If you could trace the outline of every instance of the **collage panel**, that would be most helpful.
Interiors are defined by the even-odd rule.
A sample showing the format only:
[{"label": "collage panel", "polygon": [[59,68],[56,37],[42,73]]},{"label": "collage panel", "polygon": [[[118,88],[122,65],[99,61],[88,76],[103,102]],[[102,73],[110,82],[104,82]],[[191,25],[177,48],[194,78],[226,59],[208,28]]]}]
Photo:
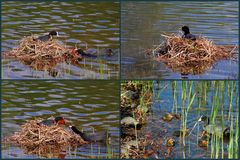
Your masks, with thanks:
[{"label": "collage panel", "polygon": [[1,134],[2,138],[2,158],[7,159],[23,159],[56,158],[63,159],[100,158],[104,159],[109,158],[119,158],[119,152],[119,83],[114,81],[86,81],[82,80],[81,82],[72,80],[64,81],[10,81],[4,80],[2,86],[2,115],[2,130]]},{"label": "collage panel", "polygon": [[239,137],[239,88],[238,81],[160,81],[156,80],[152,81],[148,80],[144,81],[135,80],[131,81],[121,81],[121,106],[120,110],[121,114],[121,158],[140,159],[140,158],[155,159],[227,159],[238,159],[239,153],[238,141]]},{"label": "collage panel", "polygon": [[5,79],[90,79],[119,79],[119,52],[120,48],[119,35],[120,29],[119,25],[120,19],[120,3],[115,1],[106,2],[92,1],[68,1],[64,2],[58,1],[43,1],[35,2],[27,1],[25,4],[20,1],[3,1],[2,4],[2,64],[2,77]]},{"label": "collage panel", "polygon": [[163,1],[159,2],[153,1],[144,1],[138,2],[134,1],[122,1],[121,6],[121,78],[124,79],[201,79],[238,79],[238,69],[239,63],[238,59],[239,27],[239,5],[238,1],[213,1],[209,2],[201,1],[194,2],[190,1]]}]

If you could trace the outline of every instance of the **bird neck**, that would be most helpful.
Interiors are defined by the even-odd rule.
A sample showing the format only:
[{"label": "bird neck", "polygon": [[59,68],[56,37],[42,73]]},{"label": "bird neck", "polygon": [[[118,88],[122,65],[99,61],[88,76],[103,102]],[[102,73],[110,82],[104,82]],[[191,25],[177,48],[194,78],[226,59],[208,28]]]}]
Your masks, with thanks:
[{"label": "bird neck", "polygon": [[210,121],[209,116],[204,122],[204,127],[208,126],[210,123]]},{"label": "bird neck", "polygon": [[208,117],[205,122],[205,126],[209,125],[210,124],[210,120],[209,117]]},{"label": "bird neck", "polygon": [[190,31],[186,31],[185,30],[184,35],[190,34]]},{"label": "bird neck", "polygon": [[86,136],[83,132],[79,131],[76,127],[74,130],[75,133],[80,135],[84,140]]}]

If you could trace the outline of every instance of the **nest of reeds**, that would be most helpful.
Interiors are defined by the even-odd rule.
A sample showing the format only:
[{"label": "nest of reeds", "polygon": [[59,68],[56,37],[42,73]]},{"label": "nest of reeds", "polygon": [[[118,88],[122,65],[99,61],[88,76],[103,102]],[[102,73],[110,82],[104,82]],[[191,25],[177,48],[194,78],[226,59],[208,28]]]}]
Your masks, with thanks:
[{"label": "nest of reeds", "polygon": [[40,152],[49,151],[50,147],[53,151],[51,152],[61,151],[70,146],[75,146],[83,144],[84,144],[88,143],[85,141],[79,136],[57,125],[51,126],[39,125],[38,123],[42,121],[40,120],[30,120],[25,124],[21,126],[21,130],[13,135],[5,139],[5,143],[18,144],[22,146],[28,153],[33,153],[37,154]]},{"label": "nest of reeds", "polygon": [[71,50],[64,45],[59,42],[58,40],[52,39],[45,42],[37,40],[36,40],[34,36],[30,36],[23,38],[19,43],[18,47],[8,52],[4,53],[5,58],[14,58],[19,60],[26,65],[27,65],[36,70],[46,70],[50,69],[54,67],[59,63],[66,61],[73,63],[74,62],[75,63],[80,60],[82,59],[82,57],[78,55],[72,53]]},{"label": "nest of reeds", "polygon": [[[235,59],[234,55],[236,54],[237,50],[237,46],[216,46],[212,41],[202,37],[197,38],[195,41],[183,38],[181,36],[172,34],[173,35],[161,35],[166,38],[164,42],[158,46],[148,50],[147,54],[155,55],[156,60],[164,62],[167,66],[175,71],[179,72],[183,74],[199,74],[203,73],[207,70],[211,69],[216,61],[227,59]],[[166,51],[166,53],[162,52]]]}]

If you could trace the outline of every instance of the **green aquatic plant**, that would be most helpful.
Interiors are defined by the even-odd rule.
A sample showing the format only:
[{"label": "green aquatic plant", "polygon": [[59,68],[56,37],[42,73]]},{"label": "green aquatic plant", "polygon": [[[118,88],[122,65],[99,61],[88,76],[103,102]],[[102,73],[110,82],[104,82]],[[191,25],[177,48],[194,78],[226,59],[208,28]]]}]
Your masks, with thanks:
[{"label": "green aquatic plant", "polygon": [[[238,141],[239,137],[238,118],[238,114],[235,116],[233,116],[235,112],[238,113],[238,95],[238,89],[237,91],[238,86],[235,81],[201,81],[203,82],[194,81],[193,83],[188,81],[183,81],[181,84],[181,91],[182,89],[181,97],[182,101],[181,112],[181,121],[180,130],[184,130],[187,129],[187,117],[193,103],[196,103],[198,108],[197,113],[200,118],[205,114],[201,114],[202,108],[206,108],[209,103],[211,106],[210,122],[210,126],[217,128],[210,130],[212,137],[206,141],[211,141],[210,146],[210,158],[225,158],[223,153],[226,153],[226,144],[225,140],[229,137],[229,142],[227,148],[228,158],[238,158]],[[176,88],[179,83],[172,82],[172,89],[173,101],[175,96],[174,93]],[[228,117],[230,117],[230,126],[229,132],[225,133],[225,125],[228,124]],[[198,134],[200,129],[199,122],[196,122],[194,126],[190,132],[188,137],[191,133],[197,124],[198,126]],[[184,146],[185,146],[185,135],[181,134],[180,137]],[[176,110],[174,102],[173,103],[172,108],[172,112]],[[183,157],[187,156],[184,150]],[[189,155],[190,153],[190,146],[189,148]],[[236,102],[236,105],[232,104]],[[236,110],[233,108],[236,106]],[[227,114],[225,113],[227,108]],[[234,130],[236,131],[234,135]],[[196,98],[196,101],[193,100]],[[221,132],[217,132],[221,130]],[[198,137],[197,140],[198,143]]]},{"label": "green aquatic plant", "polygon": [[[184,131],[183,132],[182,136],[179,136],[183,139],[182,140],[184,146],[186,145],[185,142],[185,137],[187,134],[187,123],[188,113],[191,108],[195,98],[196,94],[197,93],[192,94],[193,83],[192,81],[190,82],[182,82],[182,105],[181,112],[182,110],[181,123],[180,130]],[[187,107],[185,107],[187,101],[188,99],[188,102]]]},{"label": "green aquatic plant", "polygon": [[[235,148],[234,153],[234,158],[237,159],[238,159],[238,154],[239,156],[238,152],[239,153],[238,151],[239,147],[238,148],[239,136],[239,122],[238,124],[239,120],[239,114],[237,114],[236,117],[236,127],[235,140],[234,138],[235,145],[234,150]],[[237,97],[236,102],[236,106],[237,110],[236,108],[236,113],[239,113],[239,107],[238,109],[239,105],[238,106],[239,102],[239,97]]]},{"label": "green aquatic plant", "polygon": [[177,107],[177,82],[176,81],[172,81],[172,92],[173,96],[172,94],[173,98],[173,102],[172,113],[174,113],[174,110],[176,114],[178,112]]}]

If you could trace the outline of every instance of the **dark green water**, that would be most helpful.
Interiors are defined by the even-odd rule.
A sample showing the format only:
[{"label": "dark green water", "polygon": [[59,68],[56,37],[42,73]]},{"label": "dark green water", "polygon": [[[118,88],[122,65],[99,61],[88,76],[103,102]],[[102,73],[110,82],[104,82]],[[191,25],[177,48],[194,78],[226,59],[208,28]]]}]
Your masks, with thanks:
[{"label": "dark green water", "polygon": [[[168,79],[180,79],[181,75],[167,68],[163,63],[154,61],[149,58],[144,56],[144,50],[150,48],[154,45],[159,45],[163,40],[160,34],[179,33],[180,29],[183,25],[188,25],[193,33],[198,35],[202,35],[213,41],[218,45],[237,45],[239,41],[238,38],[238,16],[239,12],[238,7],[238,2],[193,2],[189,1],[185,2],[176,1],[172,2],[121,2],[121,60],[121,76],[128,79],[135,78],[153,79],[157,78]],[[216,63],[211,70],[207,71],[203,74],[199,75],[189,75],[188,79],[237,79],[238,75],[238,61],[224,60]]]},{"label": "dark green water", "polygon": [[[39,35],[47,33],[51,30],[57,30],[60,36],[58,39],[68,45],[74,47],[76,46],[85,48],[87,43],[87,48],[98,49],[112,48],[114,52],[114,56],[110,58],[106,58],[101,61],[95,59],[87,58],[82,62],[80,66],[75,66],[63,64],[59,64],[55,69],[59,74],[56,78],[86,79],[104,79],[117,78],[119,71],[119,24],[119,2],[59,2],[55,1],[51,2],[27,2],[25,3],[12,1],[7,3],[6,1],[2,3],[2,53],[16,47],[18,41],[24,37],[33,34]],[[36,71],[15,60],[9,60],[3,59],[3,77],[6,78],[22,79],[31,78],[55,78],[50,74],[46,73],[43,71]]]},{"label": "dark green water", "polygon": [[[37,118],[48,118],[52,116],[63,116],[68,121],[79,128],[85,127],[85,129],[89,129],[91,125],[97,131],[103,131],[108,130],[111,135],[111,148],[113,152],[112,156],[116,158],[119,154],[119,88],[118,83],[110,81],[33,81],[4,81],[2,85],[3,86],[2,91],[4,93],[2,97],[2,138],[11,135],[20,130],[20,125],[24,124],[27,120],[31,120]],[[108,154],[106,145],[96,144],[86,144],[78,147],[75,151],[65,153],[64,158],[106,158]],[[16,146],[2,145],[2,158],[39,158],[39,156],[26,154],[20,147]]]}]

